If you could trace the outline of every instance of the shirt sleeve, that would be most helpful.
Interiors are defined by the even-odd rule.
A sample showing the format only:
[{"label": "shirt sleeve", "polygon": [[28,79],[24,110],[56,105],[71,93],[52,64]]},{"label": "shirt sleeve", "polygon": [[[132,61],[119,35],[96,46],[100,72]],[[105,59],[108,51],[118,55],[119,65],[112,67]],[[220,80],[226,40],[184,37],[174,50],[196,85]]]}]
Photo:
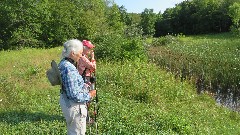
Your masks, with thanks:
[{"label": "shirt sleeve", "polygon": [[83,56],[82,59],[83,63],[85,66],[87,68],[91,70],[95,70],[96,68],[96,61],[95,60],[91,61],[87,58]]},{"label": "shirt sleeve", "polygon": [[64,81],[65,79],[65,83],[64,83],[67,95],[70,99],[76,102],[82,102],[82,103],[90,100],[90,96],[87,89],[84,84],[84,82],[81,76],[79,75],[77,70],[72,70],[68,71],[66,75]]}]

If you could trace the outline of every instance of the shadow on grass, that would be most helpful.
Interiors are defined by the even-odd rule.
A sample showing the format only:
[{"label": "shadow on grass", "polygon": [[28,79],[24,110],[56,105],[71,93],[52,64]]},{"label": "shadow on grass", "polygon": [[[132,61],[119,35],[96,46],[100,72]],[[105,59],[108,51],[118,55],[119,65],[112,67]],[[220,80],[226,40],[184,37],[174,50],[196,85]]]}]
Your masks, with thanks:
[{"label": "shadow on grass", "polygon": [[9,124],[19,124],[21,122],[31,122],[48,121],[65,121],[63,116],[59,115],[53,115],[42,112],[38,112],[34,113],[25,111],[7,111],[5,112],[0,112],[0,122],[5,122]]}]

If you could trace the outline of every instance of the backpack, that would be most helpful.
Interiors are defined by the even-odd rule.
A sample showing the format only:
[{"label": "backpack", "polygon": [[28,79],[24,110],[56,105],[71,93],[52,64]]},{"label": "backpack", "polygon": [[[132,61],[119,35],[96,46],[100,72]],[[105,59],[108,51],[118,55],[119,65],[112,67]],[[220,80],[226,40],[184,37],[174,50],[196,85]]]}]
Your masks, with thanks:
[{"label": "backpack", "polygon": [[51,68],[47,70],[46,75],[48,79],[52,86],[59,85],[63,84],[62,83],[62,81],[59,69],[58,68],[57,64],[53,59],[51,63]]}]

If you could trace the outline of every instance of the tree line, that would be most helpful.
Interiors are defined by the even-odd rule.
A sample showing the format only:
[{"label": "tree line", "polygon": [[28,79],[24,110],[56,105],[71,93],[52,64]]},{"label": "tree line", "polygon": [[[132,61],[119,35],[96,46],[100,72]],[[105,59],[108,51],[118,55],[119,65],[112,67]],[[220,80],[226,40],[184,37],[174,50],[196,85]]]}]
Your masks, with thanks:
[{"label": "tree line", "polygon": [[[101,37],[107,37],[107,35],[116,39],[120,36],[123,38],[131,39],[136,38],[138,39],[144,36],[153,36],[157,37],[169,34],[177,34],[181,33],[186,34],[192,34],[211,33],[233,31],[239,34],[240,7],[239,0],[186,0],[178,4],[173,8],[166,9],[163,13],[159,12],[158,14],[154,13],[152,9],[146,9],[141,13],[128,13],[124,6],[119,6],[112,0],[10,0],[0,0],[0,50],[13,49],[17,49],[25,47],[37,47],[44,48],[55,47],[60,45],[69,38],[88,39],[97,42],[103,42],[108,43]],[[128,44],[133,43],[139,44],[139,41],[129,41]],[[129,49],[125,44],[124,47]]]},{"label": "tree line", "polygon": [[174,8],[169,8],[165,10],[163,14],[159,13],[157,16],[155,28],[156,31],[155,36],[166,35],[164,34],[170,33],[179,34],[177,33],[190,34],[197,34],[214,33],[227,32],[233,30],[239,29],[240,9],[240,0],[186,0],[176,5]]}]

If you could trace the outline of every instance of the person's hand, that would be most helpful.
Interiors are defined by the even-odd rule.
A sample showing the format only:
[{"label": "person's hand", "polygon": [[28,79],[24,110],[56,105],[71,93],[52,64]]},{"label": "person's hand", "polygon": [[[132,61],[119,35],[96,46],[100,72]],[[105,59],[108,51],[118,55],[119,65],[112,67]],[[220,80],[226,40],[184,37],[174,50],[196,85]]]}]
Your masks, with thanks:
[{"label": "person's hand", "polygon": [[90,98],[91,97],[95,97],[96,95],[96,90],[93,90],[89,91]]},{"label": "person's hand", "polygon": [[90,88],[90,84],[86,83],[84,83],[84,87],[86,88]]}]

